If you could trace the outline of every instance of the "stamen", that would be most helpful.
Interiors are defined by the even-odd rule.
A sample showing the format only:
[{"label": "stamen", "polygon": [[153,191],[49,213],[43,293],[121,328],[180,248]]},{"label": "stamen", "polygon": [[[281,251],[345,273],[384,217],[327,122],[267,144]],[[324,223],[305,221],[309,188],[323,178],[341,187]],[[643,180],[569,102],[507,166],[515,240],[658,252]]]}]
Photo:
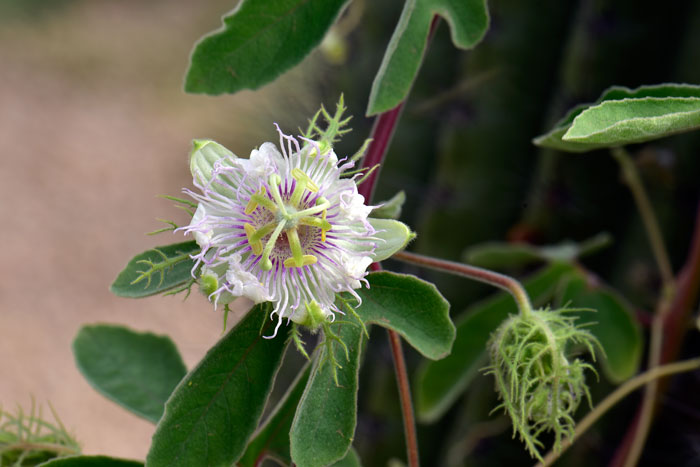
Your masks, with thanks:
[{"label": "stamen", "polygon": [[276,242],[286,223],[285,221],[280,221],[266,244],[262,253],[262,257],[260,261],[260,268],[263,270],[268,271],[272,269],[272,264],[269,258],[270,253]]},{"label": "stamen", "polygon": [[332,226],[326,219],[327,214],[327,210],[323,210],[322,213],[322,221],[324,224],[321,228],[321,241],[324,242],[326,241],[326,232],[332,229]]},{"label": "stamen", "polygon": [[254,240],[256,232],[256,230],[254,226],[248,223],[244,224],[244,228],[248,242],[252,250],[255,255],[259,255],[262,253],[263,249],[262,243],[260,239]]},{"label": "stamen", "polygon": [[276,212],[277,208],[275,204],[266,196],[266,190],[264,186],[259,189],[260,190],[252,195],[246,207],[244,212],[249,215],[257,208],[259,204],[262,205],[272,212]]},{"label": "stamen", "polygon": [[299,169],[295,167],[291,172],[292,177],[296,180],[296,183],[294,191],[290,199],[290,204],[293,206],[298,207],[300,201],[304,193],[304,190],[307,189],[312,192],[317,192],[319,188],[311,179],[306,173]]},{"label": "stamen", "polygon": [[298,181],[304,180],[306,183],[309,190],[313,192],[318,192],[319,188],[307,174],[301,170],[297,168],[292,170],[291,175]]},{"label": "stamen", "polygon": [[297,222],[301,225],[305,225],[315,227],[321,229],[321,241],[324,242],[326,241],[326,233],[332,229],[332,225],[326,219],[327,214],[327,210],[322,211],[322,218],[314,217],[303,217]]},{"label": "stamen", "polygon": [[318,260],[316,256],[312,255],[302,255],[302,264],[297,264],[294,258],[289,258],[284,261],[284,266],[289,268],[296,267],[301,267],[310,265],[315,264]]}]

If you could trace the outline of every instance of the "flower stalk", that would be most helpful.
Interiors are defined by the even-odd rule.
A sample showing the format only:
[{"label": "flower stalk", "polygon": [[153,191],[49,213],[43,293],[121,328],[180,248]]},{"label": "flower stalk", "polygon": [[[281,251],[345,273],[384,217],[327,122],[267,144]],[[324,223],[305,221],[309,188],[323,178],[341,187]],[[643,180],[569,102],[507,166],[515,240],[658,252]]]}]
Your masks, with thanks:
[{"label": "flower stalk", "polygon": [[532,305],[527,293],[521,284],[515,279],[505,275],[484,269],[464,264],[430,257],[404,251],[396,253],[392,258],[402,261],[439,271],[453,274],[500,288],[511,294],[517,305],[521,315],[529,317],[532,313]]}]

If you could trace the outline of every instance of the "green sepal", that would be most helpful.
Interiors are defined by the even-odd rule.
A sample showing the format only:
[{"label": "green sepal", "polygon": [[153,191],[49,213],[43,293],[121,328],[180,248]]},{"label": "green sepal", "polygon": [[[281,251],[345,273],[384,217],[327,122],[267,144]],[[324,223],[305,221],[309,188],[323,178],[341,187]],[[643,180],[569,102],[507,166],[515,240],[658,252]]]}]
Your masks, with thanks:
[{"label": "green sepal", "polygon": [[405,248],[409,242],[415,238],[416,234],[409,229],[405,224],[399,221],[391,219],[380,219],[368,218],[368,220],[376,232],[373,236],[380,239],[372,255],[372,261],[377,262],[382,261],[390,257],[397,252]]},{"label": "green sepal", "polygon": [[[220,160],[228,158],[236,158],[235,154],[220,144],[211,140],[199,139],[193,140],[193,147],[190,156],[190,169],[193,179],[197,180],[200,184],[205,184],[211,181],[215,163]],[[218,191],[223,188],[220,184],[213,184],[212,187]],[[229,188],[225,194],[233,193]]]},{"label": "green sepal", "polygon": [[382,203],[376,208],[371,211],[370,216],[376,219],[399,219],[404,202],[405,204],[406,197],[405,193],[402,189],[390,199]]}]

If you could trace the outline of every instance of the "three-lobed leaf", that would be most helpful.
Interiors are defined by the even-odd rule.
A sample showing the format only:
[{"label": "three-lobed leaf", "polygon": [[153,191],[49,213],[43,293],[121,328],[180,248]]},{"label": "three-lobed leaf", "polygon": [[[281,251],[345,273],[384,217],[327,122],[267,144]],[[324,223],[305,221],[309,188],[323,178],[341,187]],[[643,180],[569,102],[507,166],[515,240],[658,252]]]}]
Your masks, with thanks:
[{"label": "three-lobed leaf", "polygon": [[435,286],[414,276],[383,271],[372,273],[367,276],[369,287],[355,290],[362,299],[362,305],[355,310],[364,322],[376,324],[396,331],[412,346],[426,357],[434,360],[442,358],[450,353],[455,337],[455,327],[449,316],[449,304],[440,293]]},{"label": "three-lobed leaf", "polygon": [[166,403],[165,412],[157,427],[147,459],[148,466],[153,466],[230,465],[242,455],[248,440],[256,428],[269,395],[286,346],[288,327],[281,327],[275,338],[267,339],[262,336],[271,332],[268,317],[268,304],[260,304],[255,307],[224,337],[212,348],[193,370],[182,380]]},{"label": "three-lobed leaf", "polygon": [[40,464],[39,467],[143,467],[144,463],[139,461],[121,459],[105,456],[84,456],[74,456],[58,458]]},{"label": "three-lobed leaf", "polygon": [[644,86],[634,89],[616,86],[605,91],[595,103],[580,105],[573,109],[547,133],[532,140],[537,145],[570,152],[585,152],[591,150],[647,141],[685,131],[689,131],[700,127],[700,86],[670,83],[650,86]]},{"label": "three-lobed leaf", "polygon": [[406,0],[400,19],[389,43],[379,70],[373,82],[367,112],[368,116],[387,111],[397,106],[406,98],[414,81],[423,58],[432,21],[436,14],[445,19],[449,26],[453,44],[462,49],[473,48],[483,37],[488,27],[489,19],[485,0]]},{"label": "three-lobed leaf", "polygon": [[[456,336],[451,354],[439,361],[425,361],[419,369],[416,384],[416,408],[419,419],[428,422],[436,420],[443,415],[464,391],[477,374],[480,369],[484,367],[488,341],[491,334],[509,315],[517,312],[516,304],[511,296],[501,292],[496,296],[470,308],[458,319]],[[561,277],[572,271],[573,267],[566,263],[553,263],[523,284],[533,302],[542,302],[552,295]]]},{"label": "three-lobed leaf", "polygon": [[99,392],[129,410],[155,423],[161,418],[166,401],[176,386],[186,373],[186,368],[172,340],[166,336],[160,336],[150,333],[139,333],[122,326],[112,325],[93,325],[82,327],[73,342],[73,350],[77,366],[89,383]]},{"label": "three-lobed leaf", "polygon": [[348,359],[341,345],[335,343],[332,347],[336,360],[343,368],[337,368],[338,385],[334,380],[332,363],[326,359],[329,347],[324,345],[316,353],[310,377],[299,403],[292,425],[290,436],[292,461],[300,467],[320,467],[329,465],[344,458],[350,448],[354,435],[357,419],[357,405],[358,375],[364,335],[361,327],[357,323],[341,322],[332,326],[334,330],[348,347]]},{"label": "three-lobed leaf", "polygon": [[117,296],[131,298],[142,298],[171,290],[192,280],[191,271],[195,262],[190,258],[191,254],[197,253],[200,249],[195,241],[189,241],[165,246],[159,246],[141,253],[130,260],[124,270],[122,270],[109,289]]},{"label": "three-lobed leaf", "polygon": [[618,384],[632,377],[638,371],[642,356],[643,348],[643,342],[640,328],[633,315],[629,304],[618,294],[605,286],[588,284],[584,275],[579,272],[574,272],[565,279],[560,291],[560,303],[565,304],[571,308],[589,308],[594,311],[581,310],[573,313],[578,317],[576,324],[585,326],[596,337],[604,352],[598,359],[604,374],[609,381]]},{"label": "three-lobed leaf", "polygon": [[347,0],[242,0],[232,12],[224,17],[222,28],[202,38],[195,46],[185,81],[186,92],[211,94],[234,93],[243,89],[256,89],[273,80],[282,73],[300,62],[322,39],[341,11]]}]

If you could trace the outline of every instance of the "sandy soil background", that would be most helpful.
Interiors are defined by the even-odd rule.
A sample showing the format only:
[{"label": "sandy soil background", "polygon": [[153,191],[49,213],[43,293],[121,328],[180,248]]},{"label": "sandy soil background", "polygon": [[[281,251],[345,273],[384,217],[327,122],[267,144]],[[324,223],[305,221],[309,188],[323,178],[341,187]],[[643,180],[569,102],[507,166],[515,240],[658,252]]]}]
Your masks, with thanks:
[{"label": "sandy soil background", "polygon": [[19,405],[28,408],[32,395],[40,405],[50,401],[66,425],[82,443],[85,452],[143,459],[155,426],[132,415],[96,393],[75,369],[70,344],[82,324],[99,322],[124,323],[136,329],[171,335],[191,367],[221,335],[221,317],[197,294],[185,302],[176,297],[129,300],[111,296],[107,287],[131,256],[153,246],[182,240],[167,233],[155,238],[142,234],[159,227],[156,216],[185,221],[181,213],[157,194],[179,194],[181,187],[190,185],[186,161],[192,137],[213,137],[243,156],[254,146],[274,137],[273,120],[295,129],[320,103],[311,96],[313,84],[308,64],[262,92],[215,98],[184,95],[180,86],[192,43],[204,33],[220,26],[220,15],[232,7],[230,1],[215,0],[204,7],[188,1],[73,1],[32,21],[3,20],[0,25],[0,205],[2,257],[0,261],[0,405],[11,412]]}]

